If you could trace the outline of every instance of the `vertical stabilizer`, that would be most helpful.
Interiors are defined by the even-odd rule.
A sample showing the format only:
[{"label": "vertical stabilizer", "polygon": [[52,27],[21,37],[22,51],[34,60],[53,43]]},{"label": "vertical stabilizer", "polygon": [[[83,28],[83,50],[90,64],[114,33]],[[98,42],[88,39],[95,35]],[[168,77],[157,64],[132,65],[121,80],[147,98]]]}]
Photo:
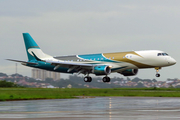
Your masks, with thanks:
[{"label": "vertical stabilizer", "polygon": [[43,52],[34,40],[30,35],[29,33],[23,33],[23,36],[25,45],[28,58],[29,61],[39,61],[35,58],[45,59],[47,58],[51,58],[53,57],[44,53]]},{"label": "vertical stabilizer", "polygon": [[38,45],[37,44],[30,35],[29,33],[23,33],[23,36],[26,49],[27,55],[29,61],[34,60],[36,60],[34,56],[28,51],[31,49],[40,49]]}]

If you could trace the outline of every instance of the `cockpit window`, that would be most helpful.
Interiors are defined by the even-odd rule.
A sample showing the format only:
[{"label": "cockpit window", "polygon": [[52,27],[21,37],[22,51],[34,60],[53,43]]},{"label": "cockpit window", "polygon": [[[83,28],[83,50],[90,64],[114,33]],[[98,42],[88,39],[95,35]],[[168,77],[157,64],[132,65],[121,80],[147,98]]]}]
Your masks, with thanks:
[{"label": "cockpit window", "polygon": [[158,53],[157,56],[168,56],[168,54],[166,53]]},{"label": "cockpit window", "polygon": [[160,53],[158,53],[157,56],[162,56],[162,54]]},{"label": "cockpit window", "polygon": [[164,56],[167,54],[163,53],[161,54]]},{"label": "cockpit window", "polygon": [[167,52],[166,54],[165,52],[166,56],[168,56]]}]

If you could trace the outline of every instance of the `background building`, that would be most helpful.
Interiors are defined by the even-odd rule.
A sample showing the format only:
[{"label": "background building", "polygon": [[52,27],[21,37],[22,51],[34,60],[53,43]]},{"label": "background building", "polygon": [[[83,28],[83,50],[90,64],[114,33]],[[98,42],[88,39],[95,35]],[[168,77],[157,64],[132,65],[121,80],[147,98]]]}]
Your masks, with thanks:
[{"label": "background building", "polygon": [[32,78],[36,79],[45,80],[47,78],[52,78],[54,80],[59,80],[60,78],[60,73],[56,72],[53,72],[39,69],[32,69]]}]

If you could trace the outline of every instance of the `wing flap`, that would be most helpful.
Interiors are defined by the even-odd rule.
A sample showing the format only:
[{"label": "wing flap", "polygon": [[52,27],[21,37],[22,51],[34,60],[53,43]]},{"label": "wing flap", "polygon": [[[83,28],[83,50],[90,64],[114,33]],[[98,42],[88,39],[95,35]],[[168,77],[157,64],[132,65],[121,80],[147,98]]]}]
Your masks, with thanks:
[{"label": "wing flap", "polygon": [[58,61],[54,61],[46,60],[47,63],[51,63],[53,65],[68,66],[78,66],[89,67],[93,67],[93,65],[91,64],[80,63],[70,62]]},{"label": "wing flap", "polygon": [[50,63],[50,64],[55,66],[54,69],[55,70],[59,68],[60,67],[64,67],[68,68],[67,72],[70,72],[74,70],[78,72],[78,73],[82,73],[85,74],[90,73],[93,68],[93,65],[91,64],[80,63],[72,62],[56,61],[47,60],[44,62]]}]

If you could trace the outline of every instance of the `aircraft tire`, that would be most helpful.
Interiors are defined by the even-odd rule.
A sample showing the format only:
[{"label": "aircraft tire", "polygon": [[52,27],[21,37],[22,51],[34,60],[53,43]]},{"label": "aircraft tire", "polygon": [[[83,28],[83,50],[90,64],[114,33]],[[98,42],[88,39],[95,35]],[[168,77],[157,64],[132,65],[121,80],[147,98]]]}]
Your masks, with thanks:
[{"label": "aircraft tire", "polygon": [[160,74],[156,74],[156,77],[160,77]]},{"label": "aircraft tire", "polygon": [[84,82],[91,82],[92,80],[92,78],[87,76],[88,77],[84,77]]},{"label": "aircraft tire", "polygon": [[102,81],[105,82],[110,82],[110,78],[108,77],[103,77]]},{"label": "aircraft tire", "polygon": [[107,82],[110,82],[110,77],[107,77]]},{"label": "aircraft tire", "polygon": [[84,82],[88,82],[88,77],[84,77]]},{"label": "aircraft tire", "polygon": [[91,82],[92,80],[91,76],[90,78],[89,76],[89,81],[87,82]]}]

